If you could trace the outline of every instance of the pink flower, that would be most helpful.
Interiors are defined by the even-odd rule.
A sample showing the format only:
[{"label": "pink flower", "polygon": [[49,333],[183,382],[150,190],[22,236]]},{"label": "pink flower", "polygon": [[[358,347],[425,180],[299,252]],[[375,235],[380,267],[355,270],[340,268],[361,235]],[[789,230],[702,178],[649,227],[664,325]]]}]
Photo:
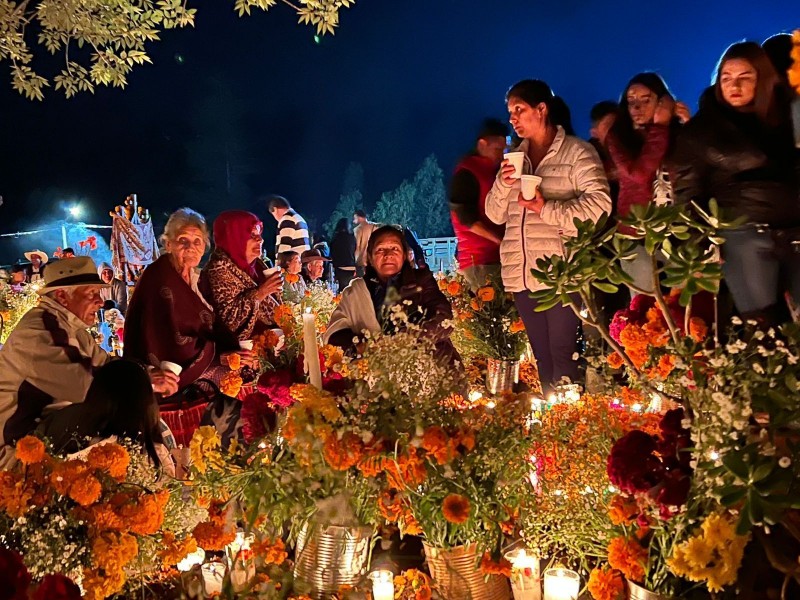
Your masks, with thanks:
[{"label": "pink flower", "polygon": [[267,395],[271,403],[276,407],[285,408],[290,406],[295,402],[289,392],[291,386],[294,382],[294,378],[292,372],[282,368],[281,370],[267,371],[259,377],[257,385],[260,392]]}]

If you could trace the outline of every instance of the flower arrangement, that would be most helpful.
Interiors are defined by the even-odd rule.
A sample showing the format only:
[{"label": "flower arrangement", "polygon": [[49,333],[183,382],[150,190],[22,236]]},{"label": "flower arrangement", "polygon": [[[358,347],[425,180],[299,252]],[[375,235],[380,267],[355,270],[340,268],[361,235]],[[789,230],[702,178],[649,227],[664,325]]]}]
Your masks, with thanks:
[{"label": "flower arrangement", "polygon": [[793,48],[791,54],[793,62],[791,67],[788,73],[789,81],[796,93],[800,94],[800,29],[793,32]]},{"label": "flower arrangement", "polygon": [[9,285],[0,285],[0,313],[2,316],[2,328],[0,328],[0,344],[4,344],[13,330],[22,318],[27,312],[38,304],[39,298],[37,291],[41,284],[37,283],[23,286],[19,289],[15,289]]},{"label": "flower arrangement", "polygon": [[452,303],[455,317],[455,328],[453,339],[463,358],[469,359],[477,356],[499,360],[520,360],[520,356],[527,350],[527,339],[524,326],[517,312],[511,295],[504,292],[501,283],[497,280],[490,281],[473,293],[461,275],[453,274],[439,279],[439,287]]}]

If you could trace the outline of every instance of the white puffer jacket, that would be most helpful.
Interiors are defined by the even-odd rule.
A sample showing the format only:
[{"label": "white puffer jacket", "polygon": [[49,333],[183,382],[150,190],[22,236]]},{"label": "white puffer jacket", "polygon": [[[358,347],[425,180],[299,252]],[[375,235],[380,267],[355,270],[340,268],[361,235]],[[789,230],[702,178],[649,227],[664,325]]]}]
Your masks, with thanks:
[{"label": "white puffer jacket", "polygon": [[[505,289],[510,292],[535,291],[545,287],[530,275],[537,259],[556,254],[563,255],[562,237],[576,234],[573,219],[597,221],[603,213],[611,213],[612,207],[607,180],[602,163],[595,149],[587,142],[573,136],[568,136],[560,126],[553,142],[534,174],[542,177],[541,192],[546,201],[540,216],[519,206],[518,199],[521,187],[518,180],[510,188],[501,179],[499,174],[486,200],[486,214],[494,223],[507,225],[501,247],[502,278]],[[527,153],[528,141],[524,140],[516,150]],[[530,167],[526,160],[524,173],[530,173]]]}]

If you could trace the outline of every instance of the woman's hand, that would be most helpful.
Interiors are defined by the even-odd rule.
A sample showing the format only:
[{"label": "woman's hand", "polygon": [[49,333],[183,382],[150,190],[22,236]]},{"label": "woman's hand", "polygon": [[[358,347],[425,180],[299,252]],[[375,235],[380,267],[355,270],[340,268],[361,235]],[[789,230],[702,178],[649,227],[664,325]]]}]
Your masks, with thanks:
[{"label": "woman's hand", "polygon": [[149,370],[149,374],[153,391],[160,394],[165,397],[171,396],[177,392],[179,388],[179,377],[171,372],[157,369]]},{"label": "woman's hand", "polygon": [[501,181],[508,186],[512,186],[520,180],[514,176],[516,170],[514,166],[508,159],[504,159],[501,164],[500,170],[501,176]]},{"label": "woman's hand", "polygon": [[653,120],[654,124],[661,125],[669,125],[675,113],[675,102],[668,94],[659,99],[654,115]]},{"label": "woman's hand", "polygon": [[259,298],[264,301],[268,296],[281,293],[283,286],[283,277],[282,272],[278,271],[269,275],[265,281],[258,287]]},{"label": "woman's hand", "polygon": [[525,200],[521,192],[518,197],[518,203],[523,208],[531,211],[538,215],[540,214],[545,202],[545,200],[541,193],[541,189],[537,189],[534,198],[530,200]]},{"label": "woman's hand", "polygon": [[678,119],[681,124],[684,124],[690,120],[691,116],[691,112],[689,108],[685,103],[681,102],[676,102],[674,109],[674,114]]},{"label": "woman's hand", "polygon": [[259,360],[253,351],[241,349],[235,352],[223,353],[220,356],[220,361],[222,365],[230,366],[230,358],[234,355],[239,355],[241,366],[245,366],[255,370],[259,368]]}]

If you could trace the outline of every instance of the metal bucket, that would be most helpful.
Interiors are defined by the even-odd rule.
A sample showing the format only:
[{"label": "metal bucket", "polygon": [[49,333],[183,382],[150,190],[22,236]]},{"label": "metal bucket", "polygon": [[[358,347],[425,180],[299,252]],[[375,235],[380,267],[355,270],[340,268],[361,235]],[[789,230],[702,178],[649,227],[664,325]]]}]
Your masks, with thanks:
[{"label": "metal bucket", "polygon": [[659,594],[650,591],[633,582],[627,581],[628,591],[628,596],[629,600],[672,600],[672,597]]},{"label": "metal bucket", "polygon": [[344,585],[355,586],[367,575],[372,542],[373,529],[368,527],[352,528],[306,522],[300,531],[297,542],[294,575],[298,589],[308,590],[308,595],[317,600],[329,598]]},{"label": "metal bucket", "polygon": [[423,542],[427,562],[433,582],[441,597],[448,600],[510,600],[510,591],[508,579],[498,575],[492,575],[487,578],[480,572],[478,565],[477,546],[473,544],[458,547],[448,550],[434,548]]},{"label": "metal bucket", "polygon": [[487,369],[485,381],[487,390],[492,394],[499,394],[505,392],[513,392],[515,385],[519,382],[520,362],[516,360],[509,360],[487,359]]}]

